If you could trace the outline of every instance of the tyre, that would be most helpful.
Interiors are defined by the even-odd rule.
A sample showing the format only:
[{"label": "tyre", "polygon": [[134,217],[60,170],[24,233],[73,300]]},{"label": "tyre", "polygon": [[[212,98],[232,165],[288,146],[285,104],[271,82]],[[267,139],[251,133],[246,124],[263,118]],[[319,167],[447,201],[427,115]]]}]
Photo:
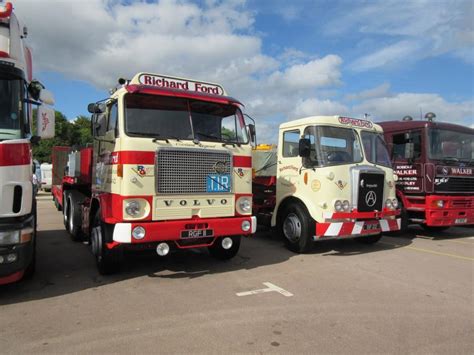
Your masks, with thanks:
[{"label": "tyre", "polygon": [[93,255],[94,255],[99,273],[103,275],[107,275],[115,273],[120,270],[123,259],[123,249],[119,246],[112,249],[107,249],[107,243],[112,241],[113,225],[109,225],[102,221],[100,217],[100,209],[94,219],[91,236],[91,246]]},{"label": "tyre", "polygon": [[231,238],[233,243],[229,249],[225,249],[222,245],[222,240],[225,238],[220,238],[216,239],[213,245],[208,248],[211,255],[215,258],[221,260],[227,260],[233,258],[237,254],[240,247],[241,240],[241,236],[232,236]]},{"label": "tyre", "polygon": [[374,235],[368,236],[355,238],[356,241],[362,244],[374,244],[378,242],[381,239],[382,235],[383,234],[376,234],[378,235]]},{"label": "tyre", "polygon": [[36,202],[34,202],[33,209],[34,222],[33,223],[32,249],[32,257],[30,262],[26,268],[24,274],[23,278],[26,279],[31,279],[33,276],[35,272],[36,268],[36,253],[37,221],[37,215]]},{"label": "tyre", "polygon": [[424,230],[431,233],[442,232],[450,228],[449,226],[428,226],[425,224],[422,225],[422,226]]},{"label": "tyre", "polygon": [[82,214],[81,203],[83,202],[84,198],[82,194],[76,191],[71,191],[68,197],[67,210],[68,214],[67,221],[68,225],[67,229],[73,241],[83,241],[82,224]]},{"label": "tyre", "polygon": [[68,204],[69,196],[70,191],[65,191],[63,194],[63,209],[62,207],[63,213],[63,220],[66,231],[68,231],[69,225],[68,219],[69,215],[68,207],[69,208]]},{"label": "tyre", "polygon": [[312,239],[315,233],[315,223],[305,207],[299,204],[294,203],[285,207],[281,216],[278,228],[279,234],[283,236],[286,246],[289,250],[298,253],[305,253],[311,250],[313,243]]}]

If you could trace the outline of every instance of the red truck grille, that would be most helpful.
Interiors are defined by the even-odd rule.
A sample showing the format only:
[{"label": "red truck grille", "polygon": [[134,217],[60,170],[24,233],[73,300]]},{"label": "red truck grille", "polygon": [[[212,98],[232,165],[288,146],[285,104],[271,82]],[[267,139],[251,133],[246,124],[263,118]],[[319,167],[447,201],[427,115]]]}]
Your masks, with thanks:
[{"label": "red truck grille", "polygon": [[474,207],[474,203],[473,200],[453,200],[452,203],[452,207],[455,208],[470,208]]}]

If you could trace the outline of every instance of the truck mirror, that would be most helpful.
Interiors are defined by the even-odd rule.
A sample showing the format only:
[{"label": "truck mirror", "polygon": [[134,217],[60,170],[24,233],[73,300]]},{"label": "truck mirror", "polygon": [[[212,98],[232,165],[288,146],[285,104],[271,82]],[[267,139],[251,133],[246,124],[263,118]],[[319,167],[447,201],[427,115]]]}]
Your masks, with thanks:
[{"label": "truck mirror", "polygon": [[27,89],[30,96],[34,100],[38,101],[40,98],[41,92],[44,88],[44,87],[39,81],[35,80],[34,80],[30,82]]},{"label": "truck mirror", "polygon": [[410,160],[414,158],[414,143],[410,142],[407,142],[405,145],[405,151],[404,153],[405,159]]},{"label": "truck mirror", "polygon": [[44,105],[40,105],[37,111],[37,135],[43,139],[53,138],[55,133],[55,110],[50,107]]},{"label": "truck mirror", "polygon": [[304,158],[309,157],[311,148],[311,144],[310,140],[305,138],[301,138],[299,141],[299,156],[303,157]]},{"label": "truck mirror", "polygon": [[94,103],[90,103],[88,106],[88,112],[93,114],[100,113],[104,113],[105,111],[105,105],[103,104]]},{"label": "truck mirror", "polygon": [[254,144],[256,144],[256,132],[255,125],[253,124],[249,124],[248,126],[251,142]]},{"label": "truck mirror", "polygon": [[55,102],[53,94],[48,90],[43,89],[40,91],[39,100],[42,102],[48,105],[54,105]]}]

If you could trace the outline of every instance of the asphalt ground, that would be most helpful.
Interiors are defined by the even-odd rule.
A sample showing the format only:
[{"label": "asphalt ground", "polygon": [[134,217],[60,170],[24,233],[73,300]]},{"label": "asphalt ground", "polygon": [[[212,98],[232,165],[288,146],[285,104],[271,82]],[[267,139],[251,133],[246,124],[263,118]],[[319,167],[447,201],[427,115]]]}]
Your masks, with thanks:
[{"label": "asphalt ground", "polygon": [[129,256],[121,274],[106,277],[99,275],[87,245],[71,241],[62,226],[62,215],[54,209],[50,196],[41,195],[38,199],[39,221],[37,273],[32,280],[0,287],[0,353],[314,353],[474,353],[474,230],[470,228],[453,228],[444,233],[428,234],[415,226],[408,235],[397,237],[384,236],[380,242],[372,246],[362,245],[352,240],[323,242],[316,245],[311,253],[303,255],[294,254],[284,248],[282,241],[264,231],[249,239],[243,239],[239,255],[227,262],[213,260],[206,251],[187,250],[162,258],[152,254]]}]

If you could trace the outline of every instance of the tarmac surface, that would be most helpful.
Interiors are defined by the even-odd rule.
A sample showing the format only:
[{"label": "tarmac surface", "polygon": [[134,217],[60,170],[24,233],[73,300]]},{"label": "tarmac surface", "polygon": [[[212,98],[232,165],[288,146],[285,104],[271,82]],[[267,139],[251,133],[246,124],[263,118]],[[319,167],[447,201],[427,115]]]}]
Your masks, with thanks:
[{"label": "tarmac surface", "polygon": [[240,252],[234,259],[224,262],[211,258],[206,251],[187,250],[161,258],[154,254],[129,256],[121,274],[106,277],[98,274],[88,246],[71,240],[64,230],[61,213],[55,210],[50,196],[42,195],[38,198],[39,222],[37,272],[32,280],[0,287],[0,353],[262,353],[474,353],[474,228],[452,228],[443,233],[429,234],[414,226],[409,234],[400,237],[384,236],[380,242],[371,246],[360,244],[352,240],[320,242],[310,254],[298,255],[285,249],[283,242],[265,231],[242,241]]}]

